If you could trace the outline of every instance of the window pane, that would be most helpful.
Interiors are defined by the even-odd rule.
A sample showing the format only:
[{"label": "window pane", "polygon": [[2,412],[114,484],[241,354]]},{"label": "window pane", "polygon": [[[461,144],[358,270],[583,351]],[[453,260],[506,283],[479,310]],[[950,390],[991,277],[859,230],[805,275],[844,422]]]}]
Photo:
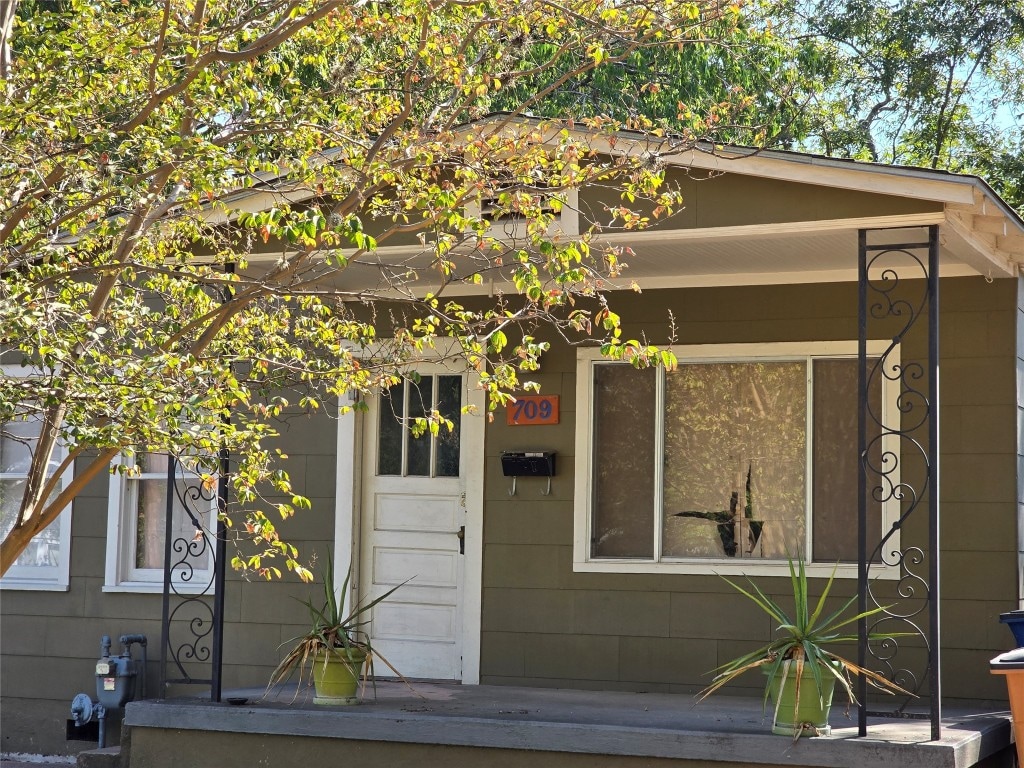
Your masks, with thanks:
[{"label": "window pane", "polygon": [[[859,475],[858,442],[858,361],[853,360],[818,360],[814,362],[813,521],[813,559],[820,562],[858,561],[857,512]],[[881,503],[873,503],[868,505],[869,552],[875,549],[881,534]],[[881,413],[881,386],[870,392],[871,411]],[[881,454],[881,443],[875,443],[872,452],[875,467],[879,465]],[[880,428],[869,421],[869,442],[880,434]]]},{"label": "window pane", "polygon": [[38,421],[11,421],[3,424],[0,433],[0,473],[29,473],[32,456],[29,443],[34,444],[38,437],[40,429]]},{"label": "window pane", "polygon": [[630,365],[600,364],[594,370],[593,495],[592,557],[653,557],[655,499],[654,490],[657,369],[636,370]]},{"label": "window pane", "polygon": [[403,384],[399,383],[382,392],[380,399],[378,453],[378,475],[402,475],[402,437],[403,431],[402,420],[404,415],[403,392]]},{"label": "window pane", "polygon": [[405,431],[407,443],[407,476],[430,476],[430,459],[431,437],[430,431],[426,430],[417,437],[413,436],[411,429],[414,420],[427,415],[434,407],[433,391],[434,377],[424,376],[419,383],[408,382],[409,397],[408,414],[408,427]]},{"label": "window pane", "polygon": [[663,554],[669,557],[739,557],[782,558],[802,550],[805,536],[806,443],[806,366],[804,362],[730,363],[685,364],[666,375],[665,456]]},{"label": "window pane", "polygon": [[[54,567],[60,565],[60,520],[59,518],[33,538],[24,551],[15,562],[17,566],[40,567]],[[21,479],[1,479],[0,484],[0,537],[4,537],[14,527],[26,487],[26,481]]]},{"label": "window pane", "polygon": [[154,473],[163,476],[167,475],[169,455],[164,453],[138,453],[135,458],[137,464],[143,473]]},{"label": "window pane", "polygon": [[459,472],[462,394],[462,376],[438,376],[438,409],[442,417],[451,420],[454,428],[450,431],[442,425],[438,436],[435,463],[435,475],[441,477],[459,477]]},{"label": "window pane", "polygon": [[[163,569],[166,526],[167,485],[166,480],[132,480],[137,490],[135,509],[137,516],[135,569]],[[208,561],[205,541],[195,523],[206,526],[205,513],[210,503],[197,480],[178,481],[178,493],[196,498],[194,504],[201,509],[192,511],[196,514],[195,522],[187,513],[180,498],[176,495],[174,500],[172,538],[172,563],[179,563],[183,560],[198,570],[206,570]]]},{"label": "window pane", "polygon": [[162,568],[165,537],[165,518],[167,482],[159,480],[145,480],[143,481],[128,481],[134,484],[137,492],[135,511],[137,519],[135,568]]}]

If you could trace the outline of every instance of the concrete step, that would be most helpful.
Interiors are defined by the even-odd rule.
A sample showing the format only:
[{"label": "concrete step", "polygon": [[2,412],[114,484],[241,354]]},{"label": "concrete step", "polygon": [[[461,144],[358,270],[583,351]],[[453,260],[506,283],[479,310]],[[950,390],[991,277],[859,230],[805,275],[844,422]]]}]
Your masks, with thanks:
[{"label": "concrete step", "polygon": [[121,746],[114,746],[101,749],[96,749],[80,752],[77,757],[77,768],[120,768]]}]

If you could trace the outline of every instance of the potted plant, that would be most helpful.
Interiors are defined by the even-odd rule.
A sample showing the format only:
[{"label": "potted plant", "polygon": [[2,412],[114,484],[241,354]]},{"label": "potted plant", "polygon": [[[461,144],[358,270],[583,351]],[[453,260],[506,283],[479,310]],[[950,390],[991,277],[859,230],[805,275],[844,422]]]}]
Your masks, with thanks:
[{"label": "potted plant", "polygon": [[[835,577],[835,568],[813,610],[810,603],[807,574],[803,561],[790,559],[789,567],[794,603],[793,614],[789,614],[749,579],[750,590],[726,578],[727,582],[768,614],[776,624],[777,637],[757,650],[739,657],[719,667],[713,682],[698,695],[701,700],[747,671],[761,667],[766,677],[764,704],[766,708],[770,698],[774,706],[773,733],[798,737],[805,735],[827,735],[830,731],[828,719],[834,687],[838,683],[851,703],[856,703],[851,676],[862,675],[874,687],[888,693],[912,694],[876,672],[866,669],[828,649],[832,644],[857,642],[858,634],[849,632],[849,627],[860,619],[885,610],[881,606],[852,616],[846,614],[856,599],[856,594],[827,616],[823,611]],[[898,636],[905,633],[869,633],[869,640],[880,640]]]},{"label": "potted plant", "polygon": [[323,575],[324,601],[320,608],[310,600],[303,601],[310,613],[311,626],[308,632],[289,641],[293,646],[271,675],[269,686],[283,682],[298,671],[300,688],[307,670],[314,686],[314,703],[325,705],[345,705],[358,703],[357,692],[360,679],[364,681],[371,675],[374,655],[398,674],[387,660],[372,648],[369,636],[363,628],[369,621],[368,612],[402,585],[397,586],[367,603],[358,603],[349,611],[344,611],[344,596],[348,591],[351,573],[346,574],[340,595],[335,591],[332,565],[329,559]]}]

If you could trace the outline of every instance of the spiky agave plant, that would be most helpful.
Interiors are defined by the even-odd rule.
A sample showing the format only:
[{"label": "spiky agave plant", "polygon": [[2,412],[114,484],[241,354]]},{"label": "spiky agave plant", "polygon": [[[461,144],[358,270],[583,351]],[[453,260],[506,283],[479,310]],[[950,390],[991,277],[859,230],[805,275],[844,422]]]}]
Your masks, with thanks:
[{"label": "spiky agave plant", "polygon": [[[785,681],[791,669],[795,669],[795,701],[799,709],[800,685],[804,668],[808,666],[819,692],[819,701],[823,706],[822,685],[823,675],[830,675],[839,683],[851,704],[856,702],[851,675],[862,675],[874,687],[887,693],[914,695],[894,682],[827,649],[831,645],[858,641],[858,635],[845,628],[863,618],[869,617],[886,609],[880,606],[851,616],[845,615],[858,596],[853,596],[833,613],[823,616],[825,605],[835,578],[837,563],[815,607],[811,610],[807,575],[803,560],[788,561],[795,608],[792,617],[748,578],[750,590],[723,576],[725,581],[756,604],[776,622],[778,637],[756,650],[732,660],[717,668],[715,678],[698,696],[701,701],[748,670],[763,668],[768,677],[763,701],[765,709],[773,683],[781,676]],[[904,633],[869,633],[868,640],[882,640],[908,634]]]},{"label": "spiky agave plant", "polygon": [[349,612],[345,612],[343,598],[348,592],[351,570],[346,574],[340,593],[335,590],[332,561],[329,557],[323,573],[324,602],[322,606],[315,605],[311,599],[302,601],[310,613],[310,629],[306,634],[295,637],[282,645],[293,644],[289,652],[275,669],[271,676],[268,688],[287,680],[297,671],[299,675],[299,690],[305,679],[305,670],[311,670],[314,663],[327,664],[330,650],[342,650],[347,654],[352,651],[362,651],[367,659],[363,674],[364,685],[368,676],[372,678],[374,657],[384,663],[397,677],[404,680],[400,673],[373,647],[364,628],[370,621],[368,613],[375,606],[387,598],[407,582],[403,582],[370,601],[356,603]]}]

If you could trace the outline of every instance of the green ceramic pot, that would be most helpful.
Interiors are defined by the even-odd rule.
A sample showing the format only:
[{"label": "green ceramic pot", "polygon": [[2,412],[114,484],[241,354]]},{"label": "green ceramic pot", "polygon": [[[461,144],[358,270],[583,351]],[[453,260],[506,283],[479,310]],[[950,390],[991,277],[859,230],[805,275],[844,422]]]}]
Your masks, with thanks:
[{"label": "green ceramic pot", "polygon": [[773,733],[792,737],[801,736],[828,735],[831,731],[828,721],[836,678],[826,670],[821,671],[821,695],[809,665],[805,665],[800,684],[799,708],[796,699],[796,667],[795,663],[790,666],[789,675],[778,674],[771,683],[770,690],[771,706],[774,714]]},{"label": "green ceramic pot", "polygon": [[358,703],[357,691],[366,654],[364,650],[357,648],[339,648],[331,650],[328,654],[321,653],[316,656],[312,670],[315,694],[313,700],[315,704],[328,705],[349,705]]}]

